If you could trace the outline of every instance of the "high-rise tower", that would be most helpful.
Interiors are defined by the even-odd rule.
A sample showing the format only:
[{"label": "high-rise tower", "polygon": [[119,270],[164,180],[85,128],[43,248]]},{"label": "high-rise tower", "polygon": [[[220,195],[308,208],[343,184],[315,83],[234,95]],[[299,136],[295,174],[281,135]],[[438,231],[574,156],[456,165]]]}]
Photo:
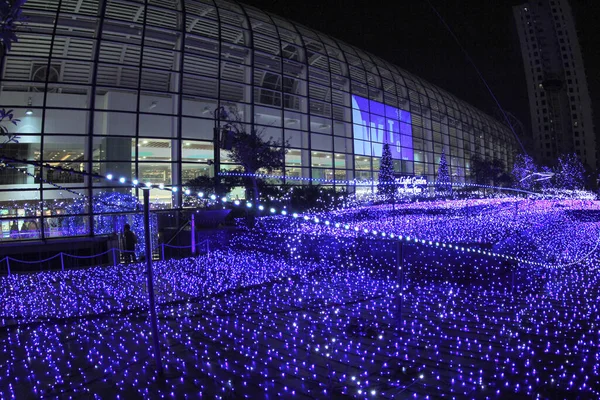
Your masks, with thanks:
[{"label": "high-rise tower", "polygon": [[538,161],[544,164],[554,165],[559,155],[565,153],[576,153],[584,163],[593,168],[597,167],[596,141],[594,133],[591,102],[588,91],[587,82],[572,11],[567,0],[543,0],[530,2],[517,6],[513,10],[519,36],[527,83],[532,125],[533,143]]}]

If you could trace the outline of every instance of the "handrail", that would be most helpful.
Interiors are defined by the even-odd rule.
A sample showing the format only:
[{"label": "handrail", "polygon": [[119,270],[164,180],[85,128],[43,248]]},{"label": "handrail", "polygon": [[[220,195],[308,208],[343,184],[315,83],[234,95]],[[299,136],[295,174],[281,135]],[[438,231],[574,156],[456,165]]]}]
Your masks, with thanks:
[{"label": "handrail", "polygon": [[[113,248],[101,253],[89,256],[78,256],[65,253],[61,253],[61,254],[77,259],[88,259],[98,257],[107,254],[112,251],[116,250],[116,248]],[[119,249],[117,250],[126,253],[132,253],[135,251],[127,250],[123,250]]]},{"label": "handrail", "polygon": [[191,245],[185,246],[178,246],[165,244],[164,247],[179,249],[189,248],[193,247]]},{"label": "handrail", "polygon": [[187,225],[192,221],[188,220],[178,229],[178,231],[167,241],[166,245],[167,245],[172,242]]},{"label": "handrail", "polygon": [[[165,244],[162,245],[165,247],[181,249],[186,248],[191,248],[192,246],[193,245],[183,246],[177,246]],[[197,243],[196,246],[197,247],[202,244],[209,242],[209,239],[205,239],[200,242]]]},{"label": "handrail", "polygon": [[19,260],[8,256],[5,257],[6,260],[11,260],[19,262],[26,264],[32,264],[45,262],[61,256],[62,253],[59,253],[46,259],[34,261]]},{"label": "handrail", "polygon": [[[64,271],[64,257],[66,256],[77,259],[90,259],[106,255],[112,252],[113,254],[113,262],[116,262],[115,252],[126,253],[135,253],[135,251],[119,249],[113,247],[104,252],[87,256],[79,256],[62,252],[60,252],[48,258],[40,260],[31,261],[18,259],[8,256],[0,259],[0,262],[6,261],[8,274],[11,275],[10,261],[25,264],[36,264],[46,262],[54,259],[60,256],[61,262],[61,270]],[[175,246],[162,243],[161,245],[163,249],[163,261],[164,259],[164,248],[166,247],[180,249],[189,248],[193,247],[191,245],[187,246]],[[195,245],[197,247],[206,243],[207,252],[209,252],[209,246],[210,242],[209,239],[205,239]]]}]

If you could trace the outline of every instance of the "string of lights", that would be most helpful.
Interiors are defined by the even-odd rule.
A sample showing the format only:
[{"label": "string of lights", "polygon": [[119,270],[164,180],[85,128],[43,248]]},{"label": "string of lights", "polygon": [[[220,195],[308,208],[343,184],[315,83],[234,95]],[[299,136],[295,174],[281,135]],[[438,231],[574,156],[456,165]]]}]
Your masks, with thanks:
[{"label": "string of lights", "polygon": [[[513,255],[504,254],[472,247],[467,247],[455,243],[429,240],[383,232],[378,232],[374,230],[362,229],[362,233],[428,246],[432,246],[452,249],[459,252],[475,252],[479,254],[522,263],[550,268],[562,268],[583,262],[594,254],[600,243],[600,229],[594,246],[585,256],[571,262],[558,264],[535,261]],[[179,191],[179,186],[166,186],[162,184],[142,183],[135,179],[130,181],[123,177],[116,179],[111,173],[104,176],[96,174],[90,174],[95,177],[117,182],[134,187],[155,188],[175,192]],[[284,207],[271,206],[260,204],[256,208],[260,211],[268,210],[271,215],[290,215],[294,218],[298,218],[301,214],[291,213]],[[249,209],[255,207],[251,201],[244,202],[237,199],[233,200],[222,196],[221,203],[233,206],[241,206]],[[276,179],[283,178],[283,176],[256,174],[230,173],[233,176],[269,178]],[[350,230],[351,225],[324,220],[325,226]],[[183,194],[199,198],[204,198],[204,192],[195,192],[185,187]],[[303,220],[317,223],[321,221],[318,217],[303,216]],[[213,194],[208,198],[216,203],[218,198]],[[7,159],[3,162],[23,162],[22,160]],[[472,185],[476,187],[494,188],[492,186],[480,185]],[[517,189],[508,189],[526,193],[536,193]],[[359,233],[360,229],[355,226],[352,229]],[[338,181],[348,184],[353,181]],[[363,183],[354,181],[356,185]],[[84,196],[77,192],[73,192],[80,196]],[[495,188],[499,190],[508,188]],[[223,173],[226,177],[229,173]]]},{"label": "string of lights", "polygon": [[443,183],[435,182],[413,183],[402,184],[395,180],[391,181],[367,180],[342,180],[318,178],[298,177],[294,176],[263,174],[256,174],[236,172],[222,172],[218,174],[222,176],[247,177],[253,177],[263,179],[285,180],[294,181],[313,182],[328,185],[377,187],[379,184],[384,185],[391,185],[401,187],[405,186],[412,187],[435,187],[441,185],[449,185],[455,188],[465,188],[490,189],[528,194],[539,195],[542,193],[513,188],[458,182]]},{"label": "string of lights", "polygon": [[26,170],[21,170],[15,166],[14,166],[12,162],[6,162],[3,156],[0,160],[5,164],[3,166],[11,169],[33,178],[38,179],[45,184],[47,184],[57,188],[73,194],[79,197],[86,197],[86,195],[66,187],[61,186],[49,180],[44,178],[40,175],[36,175],[31,173]]},{"label": "string of lights", "polygon": [[[16,159],[4,156],[0,156],[0,161],[8,165],[12,163],[22,163],[50,169],[92,177],[98,179],[103,179],[109,181],[117,182],[124,185],[133,187],[166,190],[177,192],[183,188],[184,194],[201,197],[205,197],[203,192],[193,192],[182,185],[166,185],[162,183],[141,182],[137,179],[130,180],[124,177],[117,177],[111,173],[104,175],[82,171],[78,171],[71,169],[40,162]],[[375,180],[342,180],[300,177],[281,175],[241,173],[235,172],[220,172],[219,175],[224,176],[247,177],[253,177],[263,179],[270,179],[313,182],[331,185],[361,186],[374,187],[380,184],[399,185],[397,181],[383,182]],[[454,182],[450,183],[453,187],[489,189],[522,193],[536,195],[542,195],[542,193],[513,188],[502,187],[489,185],[484,185],[469,183]],[[415,184],[411,186],[417,187],[419,186],[434,187],[440,184],[435,182],[427,182],[423,184]],[[46,180],[43,180],[48,183],[52,183]],[[215,196],[212,200],[216,200]]]}]

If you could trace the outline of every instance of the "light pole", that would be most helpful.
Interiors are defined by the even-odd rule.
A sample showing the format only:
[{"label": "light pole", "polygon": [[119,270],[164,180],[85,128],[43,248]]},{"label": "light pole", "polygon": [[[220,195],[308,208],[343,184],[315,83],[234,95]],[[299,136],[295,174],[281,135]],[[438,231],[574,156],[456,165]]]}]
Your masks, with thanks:
[{"label": "light pole", "polygon": [[142,190],[143,194],[144,225],[145,241],[145,247],[147,282],[149,298],[151,330],[152,334],[156,367],[159,376],[163,376],[163,369],[160,351],[159,336],[157,324],[157,317],[156,312],[153,279],[152,261],[151,238],[149,210],[149,202],[150,188],[146,188]]},{"label": "light pole", "polygon": [[396,257],[397,279],[398,284],[399,282],[399,289],[397,293],[397,327],[399,331],[402,329],[403,322],[402,318],[402,314],[404,290],[403,288],[404,284],[404,248],[403,241],[399,241],[397,244]]},{"label": "light pole", "polygon": [[219,174],[220,170],[220,137],[221,129],[220,124],[222,118],[227,118],[227,112],[223,106],[218,106],[214,111],[214,122],[213,143],[213,147],[214,155],[213,153],[214,171],[214,179],[215,195],[219,196],[218,195],[220,187],[220,178]]}]

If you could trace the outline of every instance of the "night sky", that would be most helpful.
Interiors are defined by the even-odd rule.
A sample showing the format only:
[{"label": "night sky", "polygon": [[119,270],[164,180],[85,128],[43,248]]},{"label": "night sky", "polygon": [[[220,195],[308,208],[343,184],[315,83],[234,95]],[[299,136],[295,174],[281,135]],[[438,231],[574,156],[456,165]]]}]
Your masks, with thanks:
[{"label": "night sky", "polygon": [[[495,103],[464,54],[426,0],[416,0],[385,2],[344,0],[303,0],[299,1],[281,0],[244,0],[249,4],[300,23],[370,52],[437,85],[490,114],[495,114],[497,109]],[[454,32],[494,92],[503,108],[513,114],[525,124],[526,129],[530,132],[530,122],[525,80],[517,33],[512,15],[512,7],[524,1],[468,0],[457,1],[430,0]],[[600,17],[600,7],[597,0],[570,0],[579,33],[593,106],[597,133],[600,125],[600,32],[596,24]]]}]

